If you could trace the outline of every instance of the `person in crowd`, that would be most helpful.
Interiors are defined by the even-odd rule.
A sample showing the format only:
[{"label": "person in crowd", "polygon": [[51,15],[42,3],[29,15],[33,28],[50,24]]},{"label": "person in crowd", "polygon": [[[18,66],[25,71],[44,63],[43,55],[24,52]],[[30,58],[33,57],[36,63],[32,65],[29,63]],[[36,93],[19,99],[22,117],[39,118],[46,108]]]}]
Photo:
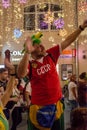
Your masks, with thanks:
[{"label": "person in crowd", "polygon": [[62,89],[62,92],[64,96],[64,100],[66,100],[67,105],[69,103],[68,99],[69,101],[69,96],[68,85],[70,81],[71,74],[68,74],[67,80],[66,80],[64,85]]},{"label": "person in crowd", "polygon": [[[24,53],[24,55],[18,66],[18,76],[21,78],[25,77],[27,73],[27,68],[28,70],[28,76],[30,76],[30,73],[32,69],[32,73],[30,79],[30,80],[32,91],[31,103],[30,107],[29,112],[30,125],[29,130],[64,130],[64,126],[62,121],[63,117],[63,105],[61,100],[62,98],[62,92],[60,84],[59,77],[57,72],[56,67],[57,62],[62,50],[63,50],[67,47],[73,42],[74,42],[79,35],[87,26],[87,20],[85,20],[82,25],[80,25],[76,31],[75,31],[70,35],[59,45],[57,45],[47,50],[45,50],[45,48],[40,41],[40,40],[37,35],[34,35],[30,38],[29,36],[25,42],[24,47],[25,47],[23,51]],[[29,53],[30,54],[32,58],[30,61],[29,57]]]},{"label": "person in crowd", "polygon": [[23,92],[23,97],[25,102],[26,102],[27,107],[30,105],[31,101],[31,94],[32,90],[31,89],[31,85],[29,81],[29,79],[26,75],[23,79],[22,77],[21,80],[19,87],[18,87],[21,92],[22,94]]},{"label": "person in crowd", "polygon": [[[7,68],[0,68],[0,94],[3,95],[6,90],[7,83],[9,79],[9,72]],[[16,97],[12,97],[13,94],[12,94],[9,99],[9,100],[6,105],[4,109],[3,110],[5,115],[8,120],[10,116],[10,110],[14,105],[17,101],[19,99],[15,96]],[[13,90],[18,89],[16,87],[12,90],[15,91]],[[17,78],[16,79],[17,81]]]},{"label": "person in crowd", "polygon": [[14,106],[12,110],[11,115],[12,119],[11,117],[12,121],[11,130],[17,130],[18,125],[22,122],[22,113],[24,110],[24,106],[23,95],[21,93],[19,96],[19,100],[17,102]]},{"label": "person in crowd", "polygon": [[71,118],[72,116],[71,128],[67,128],[66,130],[87,130],[87,108],[85,107],[79,107],[81,108],[76,108],[72,111]]},{"label": "person in crowd", "polygon": [[78,107],[78,100],[77,87],[76,79],[76,75],[73,75],[70,77],[70,81],[68,85],[69,98],[70,110],[70,123],[71,121],[71,116],[72,110]]},{"label": "person in crowd", "polygon": [[66,83],[67,85],[70,81],[70,77],[72,76],[71,72],[70,75],[69,73],[66,81]]},{"label": "person in crowd", "polygon": [[30,82],[29,82],[26,87],[25,91],[24,95],[25,93],[25,100],[27,104],[27,107],[29,107],[31,103],[31,92],[32,94],[31,86]]},{"label": "person in crowd", "polygon": [[7,119],[3,111],[4,108],[8,102],[12,93],[12,91],[15,86],[16,79],[15,78],[14,74],[14,70],[11,70],[10,72],[10,76],[6,86],[6,89],[4,93],[0,95],[0,130],[9,130],[9,124]]},{"label": "person in crowd", "polygon": [[[18,84],[19,81],[17,77],[16,76],[17,81],[16,79],[17,82],[15,84],[16,86],[13,90],[13,92],[11,96],[9,102],[11,103],[9,104],[11,108],[10,109],[10,117],[12,117],[11,120],[12,120],[12,124],[10,124],[11,128],[11,130],[16,130],[16,129],[18,125],[22,120],[21,111],[20,107],[21,105],[20,101],[21,99],[20,92],[17,87],[17,86],[19,83]],[[11,105],[13,101],[13,104],[14,102],[13,106]]]},{"label": "person in crowd", "polygon": [[6,50],[5,53],[5,60],[4,61],[5,65],[8,69],[10,72],[14,67],[15,73],[16,74],[12,76],[15,76],[16,81],[14,85],[15,85],[15,86],[12,91],[12,93],[7,104],[6,103],[6,107],[10,110],[10,115],[12,118],[11,117],[12,121],[12,124],[10,124],[11,126],[11,130],[17,130],[17,126],[21,123],[22,119],[22,113],[24,109],[24,108],[23,93],[22,95],[19,89],[19,86],[21,82],[19,78],[17,76],[16,72],[15,67],[10,60],[10,50]]},{"label": "person in crowd", "polygon": [[[29,84],[27,84],[24,92],[25,102],[26,100],[27,112],[28,114],[26,115],[29,115],[29,109],[31,102],[31,97],[32,93],[31,95],[32,91],[30,82],[27,83]],[[29,129],[30,128],[29,123],[29,116],[27,116],[27,128]]]},{"label": "person in crowd", "polygon": [[78,89],[78,102],[80,107],[87,107],[87,73],[86,72],[82,72],[79,76]]},{"label": "person in crowd", "polygon": [[[9,73],[7,68],[0,68],[0,94],[3,95],[6,89],[7,83],[8,82]],[[10,114],[9,109],[7,108],[7,106],[5,106],[5,108],[3,109],[5,116],[7,117],[7,119],[9,119],[9,114]],[[7,104],[6,104],[7,105]]]},{"label": "person in crowd", "polygon": [[[17,130],[18,125],[22,122],[22,113],[26,112],[27,114],[30,103],[30,99],[29,101],[31,94],[30,96],[31,92],[31,89],[28,84],[28,80],[27,77],[22,78],[24,79],[20,79],[20,81],[17,86],[15,90],[14,88],[14,92],[12,96],[13,96],[13,98],[14,100],[17,96],[18,98],[18,99],[15,104],[13,108],[12,109],[11,116],[12,118],[11,117],[12,121],[11,130]],[[27,121],[29,119],[25,120],[28,122],[25,123],[29,122]]]},{"label": "person in crowd", "polygon": [[0,91],[2,95],[3,95],[3,94],[6,89],[6,87],[8,79],[8,69],[6,68],[0,68]]},{"label": "person in crowd", "polygon": [[[0,86],[1,90],[3,90],[3,94],[5,92],[7,87],[7,83],[9,79],[9,74],[11,70],[14,70],[15,73],[15,68],[10,61],[10,52],[11,51],[7,50],[5,52],[5,59],[4,60],[5,68],[1,68],[0,71],[0,84],[1,88]],[[15,97],[12,97],[13,93],[12,91],[12,94],[9,99],[9,100],[3,110],[5,115],[8,120],[9,120],[10,116],[10,108],[11,110],[13,106],[14,106],[18,99],[15,95]],[[13,90],[13,92],[15,88],[16,90],[16,86]],[[16,80],[18,80],[17,77]],[[16,77],[16,72],[15,75]]]},{"label": "person in crowd", "polygon": [[70,107],[71,105],[71,112],[74,108],[78,107],[78,101],[77,88],[76,79],[76,75],[72,75],[70,78],[70,81],[68,85],[69,97]]},{"label": "person in crowd", "polygon": [[66,109],[67,105],[70,105],[69,100],[69,94],[68,85],[70,81],[70,78],[72,74],[68,74],[67,80],[66,80],[64,85],[62,89],[62,94],[63,92],[64,98],[65,107]]}]

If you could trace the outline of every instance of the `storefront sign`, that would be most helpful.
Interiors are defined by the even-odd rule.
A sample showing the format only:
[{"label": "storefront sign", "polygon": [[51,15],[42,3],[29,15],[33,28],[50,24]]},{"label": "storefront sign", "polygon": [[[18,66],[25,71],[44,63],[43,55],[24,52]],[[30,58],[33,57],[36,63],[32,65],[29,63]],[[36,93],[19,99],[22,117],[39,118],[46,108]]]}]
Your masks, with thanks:
[{"label": "storefront sign", "polygon": [[11,56],[22,56],[23,54],[22,55],[21,51],[12,51],[11,54]]},{"label": "storefront sign", "polygon": [[17,51],[15,50],[11,52],[11,56],[12,62],[16,62],[20,61],[23,55],[21,52],[22,51]]},{"label": "storefront sign", "polygon": [[69,58],[76,57],[76,49],[71,49],[73,50],[64,50],[60,56],[60,58]]}]

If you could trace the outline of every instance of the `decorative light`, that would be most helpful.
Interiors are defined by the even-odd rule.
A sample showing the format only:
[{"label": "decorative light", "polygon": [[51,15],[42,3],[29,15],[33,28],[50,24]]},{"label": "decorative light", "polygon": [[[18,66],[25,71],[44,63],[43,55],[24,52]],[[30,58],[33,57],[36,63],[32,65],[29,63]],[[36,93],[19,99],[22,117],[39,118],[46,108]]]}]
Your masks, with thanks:
[{"label": "decorative light", "polygon": [[10,28],[6,26],[5,29],[5,31],[9,32],[11,29]]},{"label": "decorative light", "polygon": [[64,13],[58,13],[58,17],[61,18],[65,17],[64,16]]},{"label": "decorative light", "polygon": [[67,24],[68,27],[73,27],[73,24]]},{"label": "decorative light", "polygon": [[22,33],[22,31],[21,30],[16,28],[15,30],[14,28],[14,36],[17,38],[21,37]]},{"label": "decorative light", "polygon": [[87,11],[87,1],[85,1],[80,3],[79,4],[78,9],[80,12],[84,12]]},{"label": "decorative light", "polygon": [[49,41],[54,42],[54,38],[51,36],[50,38],[49,36]]},{"label": "decorative light", "polygon": [[67,31],[64,29],[60,29],[58,35],[62,36],[63,37],[67,35]]},{"label": "decorative light", "polygon": [[2,0],[2,4],[4,8],[8,8],[10,5],[10,0]]},{"label": "decorative light", "polygon": [[44,22],[45,21],[41,21],[40,24],[40,29],[48,29],[48,23]]},{"label": "decorative light", "polygon": [[0,39],[2,39],[2,36],[0,34]]},{"label": "decorative light", "polygon": [[44,21],[47,23],[52,23],[54,19],[54,14],[51,12],[49,12],[45,14],[44,17]]},{"label": "decorative light", "polygon": [[3,12],[1,8],[0,11],[0,15],[3,15]]},{"label": "decorative light", "polygon": [[24,4],[28,1],[26,0],[17,0],[20,2],[18,3]]},{"label": "decorative light", "polygon": [[46,5],[45,3],[39,3],[38,7],[39,5],[39,9],[43,9],[47,6]]},{"label": "decorative light", "polygon": [[54,25],[56,26],[56,29],[62,29],[64,25],[64,21],[63,18],[60,18],[54,21]]},{"label": "decorative light", "polygon": [[70,3],[72,1],[70,0],[65,0]]}]

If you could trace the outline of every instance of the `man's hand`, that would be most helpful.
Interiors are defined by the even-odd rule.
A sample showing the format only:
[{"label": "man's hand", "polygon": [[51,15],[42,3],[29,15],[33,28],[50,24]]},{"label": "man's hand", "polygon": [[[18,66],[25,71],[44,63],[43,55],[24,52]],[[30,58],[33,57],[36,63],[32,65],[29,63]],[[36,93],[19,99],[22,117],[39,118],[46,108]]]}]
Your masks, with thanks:
[{"label": "man's hand", "polygon": [[81,26],[84,30],[87,26],[87,20],[85,20]]},{"label": "man's hand", "polygon": [[27,38],[24,44],[25,48],[25,52],[31,53],[34,49],[34,47],[32,45],[32,41],[30,37],[27,37]]}]

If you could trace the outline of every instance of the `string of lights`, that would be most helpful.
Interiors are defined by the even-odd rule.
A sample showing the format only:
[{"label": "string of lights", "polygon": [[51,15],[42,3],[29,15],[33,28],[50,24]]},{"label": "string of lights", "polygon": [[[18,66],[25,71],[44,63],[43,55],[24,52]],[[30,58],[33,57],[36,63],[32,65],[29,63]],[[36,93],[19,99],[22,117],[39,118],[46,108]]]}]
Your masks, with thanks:
[{"label": "string of lights", "polygon": [[[61,40],[65,40],[63,39],[76,28],[75,23],[75,13],[74,9],[75,5],[75,0],[39,0],[39,5],[38,2],[38,0],[5,0],[1,0],[0,5],[0,47],[2,47],[4,43],[5,44],[9,44],[7,45],[11,46],[12,41],[16,43],[21,43],[21,41],[25,40],[26,34],[30,32],[24,30],[24,8],[27,6],[34,5],[36,3],[37,6],[38,3],[39,7],[40,9],[44,9],[46,7],[46,3],[54,3],[60,6],[60,7],[62,6],[63,11],[58,14],[60,19],[61,17],[62,19],[61,26],[63,27],[57,34],[59,35],[56,35],[60,38],[61,36]],[[87,18],[87,1],[85,0],[78,0],[78,24],[81,24],[83,20],[86,16]],[[45,20],[44,18],[45,23],[48,22],[47,24],[49,24],[54,21],[54,17],[52,12],[47,12],[45,15]],[[82,39],[83,35],[85,35],[85,30],[84,32],[80,38],[81,44],[83,40],[83,43],[86,44],[86,40],[87,38],[86,35],[84,40]],[[52,36],[51,36],[47,39],[52,39],[52,43],[54,41],[54,37]],[[60,21],[55,21],[58,28],[60,28],[59,24],[57,23]],[[39,23],[40,25],[40,20],[37,24]],[[58,20],[60,20],[59,18]]]}]

